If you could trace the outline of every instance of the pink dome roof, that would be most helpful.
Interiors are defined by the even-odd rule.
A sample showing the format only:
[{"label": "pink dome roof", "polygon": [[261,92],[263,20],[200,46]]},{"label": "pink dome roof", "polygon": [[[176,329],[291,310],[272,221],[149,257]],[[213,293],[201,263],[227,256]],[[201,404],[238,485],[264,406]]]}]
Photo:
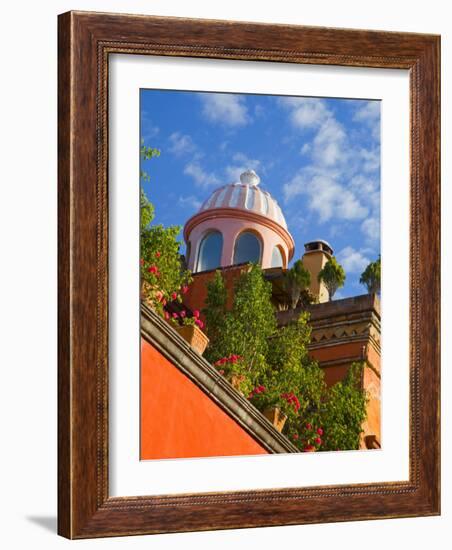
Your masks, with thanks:
[{"label": "pink dome roof", "polygon": [[283,214],[277,202],[267,191],[261,190],[258,186],[260,180],[256,173],[252,170],[248,170],[240,175],[240,182],[229,184],[216,189],[202,205],[199,211],[199,213],[209,210],[224,208],[230,208],[254,213],[263,216],[272,220],[287,230],[287,224]]}]

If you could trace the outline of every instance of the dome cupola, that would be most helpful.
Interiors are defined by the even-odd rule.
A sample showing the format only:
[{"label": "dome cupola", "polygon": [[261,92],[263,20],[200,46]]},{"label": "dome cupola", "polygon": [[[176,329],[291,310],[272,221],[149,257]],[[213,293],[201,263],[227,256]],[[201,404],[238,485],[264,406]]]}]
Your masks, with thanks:
[{"label": "dome cupola", "polygon": [[223,186],[215,190],[205,201],[198,212],[186,222],[184,229],[184,238],[187,245],[187,261],[189,267],[194,273],[247,262],[258,263],[264,268],[277,267],[286,267],[294,252],[294,241],[287,228],[286,220],[276,200],[266,191],[261,189],[259,177],[254,170],[247,170],[240,175],[240,181]]}]

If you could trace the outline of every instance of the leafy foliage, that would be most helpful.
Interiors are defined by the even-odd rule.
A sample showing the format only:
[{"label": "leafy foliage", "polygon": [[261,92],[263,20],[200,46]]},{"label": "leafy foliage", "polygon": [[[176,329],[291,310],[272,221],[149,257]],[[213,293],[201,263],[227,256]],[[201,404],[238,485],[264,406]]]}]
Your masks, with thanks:
[{"label": "leafy foliage", "polygon": [[361,363],[353,363],[350,368],[347,375],[343,381],[337,383],[328,390],[322,413],[322,420],[325,428],[324,447],[325,450],[349,449],[358,449],[361,431],[361,426],[366,417],[366,405],[368,399],[360,384],[361,375],[364,365]]},{"label": "leafy foliage", "polygon": [[318,275],[318,281],[321,282],[322,280],[328,291],[330,300],[332,299],[336,291],[343,286],[346,278],[345,270],[343,268],[337,261],[334,256],[330,258]]},{"label": "leafy foliage", "polygon": [[242,356],[244,368],[243,373],[252,384],[256,382],[265,365],[265,356],[268,350],[268,339],[276,330],[276,320],[271,302],[271,284],[264,279],[261,268],[257,265],[251,265],[249,270],[241,274],[235,285],[233,306],[231,311],[226,311],[226,297],[224,281],[220,271],[208,286],[208,293],[206,303],[206,332],[210,340],[209,345],[205,353],[206,358],[214,363],[220,359],[234,354]]},{"label": "leafy foliage", "polygon": [[311,280],[310,272],[305,268],[301,260],[297,260],[289,270],[285,274],[284,285],[290,296],[291,303],[290,304],[292,309],[296,308],[300,300],[302,292],[306,290],[309,287]]},{"label": "leafy foliage", "polygon": [[369,264],[361,275],[360,279],[360,283],[366,286],[369,293],[379,293],[381,288],[381,257],[379,256],[377,260]]},{"label": "leafy foliage", "polygon": [[302,451],[348,449],[358,448],[361,425],[365,417],[366,409],[365,395],[357,382],[357,367],[353,367],[345,380],[329,388],[325,384],[323,370],[307,355],[311,332],[308,313],[302,313],[296,321],[277,330],[271,299],[271,289],[258,266],[252,266],[249,271],[242,274],[236,284],[233,308],[228,312],[226,305],[226,286],[221,272],[217,271],[213,280],[208,284],[205,314],[206,318],[206,331],[211,341],[205,355],[228,380],[240,380],[236,387],[261,411],[271,407],[277,407],[288,417],[283,432]]},{"label": "leafy foliage", "polygon": [[[166,228],[161,225],[150,225],[154,218],[154,207],[141,187],[140,194],[140,252],[141,282],[142,296],[150,306],[164,316],[164,308],[167,302],[177,300],[182,302],[181,295],[191,281],[191,273],[183,268],[181,261],[180,244],[177,237],[181,230],[180,226],[171,226]],[[149,160],[160,155],[159,150],[145,146],[142,141],[141,150],[141,160]]]},{"label": "leafy foliage", "polygon": [[[143,139],[141,139],[140,152],[140,156],[142,163],[156,157],[160,157],[160,150],[152,147],[146,146]],[[140,178],[144,181],[150,181],[150,177],[148,173],[142,169],[140,171]]]}]

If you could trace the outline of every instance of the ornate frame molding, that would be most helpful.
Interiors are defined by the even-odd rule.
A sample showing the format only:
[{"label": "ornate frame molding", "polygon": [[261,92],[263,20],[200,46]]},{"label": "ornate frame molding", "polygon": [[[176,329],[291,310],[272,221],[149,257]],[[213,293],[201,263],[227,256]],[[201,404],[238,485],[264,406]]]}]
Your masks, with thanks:
[{"label": "ornate frame molding", "polygon": [[[82,12],[70,12],[59,16],[59,162],[58,166],[59,252],[58,386],[59,408],[58,530],[61,535],[73,538],[263,526],[439,514],[440,507],[439,376],[439,182],[440,178],[439,113],[440,37],[418,34],[336,29]],[[108,65],[109,54],[164,55],[406,69],[410,71],[411,128],[410,335],[410,480],[405,482],[333,486],[152,497],[109,497],[108,489]],[[427,403],[431,414],[422,414]],[[272,514],[267,513],[271,502]]]}]

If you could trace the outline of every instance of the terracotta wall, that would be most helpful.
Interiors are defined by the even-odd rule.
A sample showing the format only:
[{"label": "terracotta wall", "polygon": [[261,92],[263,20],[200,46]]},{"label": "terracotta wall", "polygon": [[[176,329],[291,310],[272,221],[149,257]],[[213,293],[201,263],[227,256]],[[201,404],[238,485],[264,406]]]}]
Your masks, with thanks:
[{"label": "terracotta wall", "polygon": [[[193,281],[190,285],[188,293],[183,297],[185,305],[192,310],[202,310],[205,306],[205,301],[207,297],[207,283],[214,279],[216,271],[212,270],[196,274],[193,277]],[[227,307],[228,309],[232,308],[233,296],[234,296],[233,289],[236,281],[244,270],[249,269],[246,265],[222,268],[222,274],[225,280],[225,284],[228,291],[227,294]],[[204,317],[201,314],[201,317],[204,321]]]},{"label": "terracotta wall", "polygon": [[244,455],[268,454],[269,453],[190,380],[146,341],[142,340],[141,359],[141,459],[181,458]]}]

